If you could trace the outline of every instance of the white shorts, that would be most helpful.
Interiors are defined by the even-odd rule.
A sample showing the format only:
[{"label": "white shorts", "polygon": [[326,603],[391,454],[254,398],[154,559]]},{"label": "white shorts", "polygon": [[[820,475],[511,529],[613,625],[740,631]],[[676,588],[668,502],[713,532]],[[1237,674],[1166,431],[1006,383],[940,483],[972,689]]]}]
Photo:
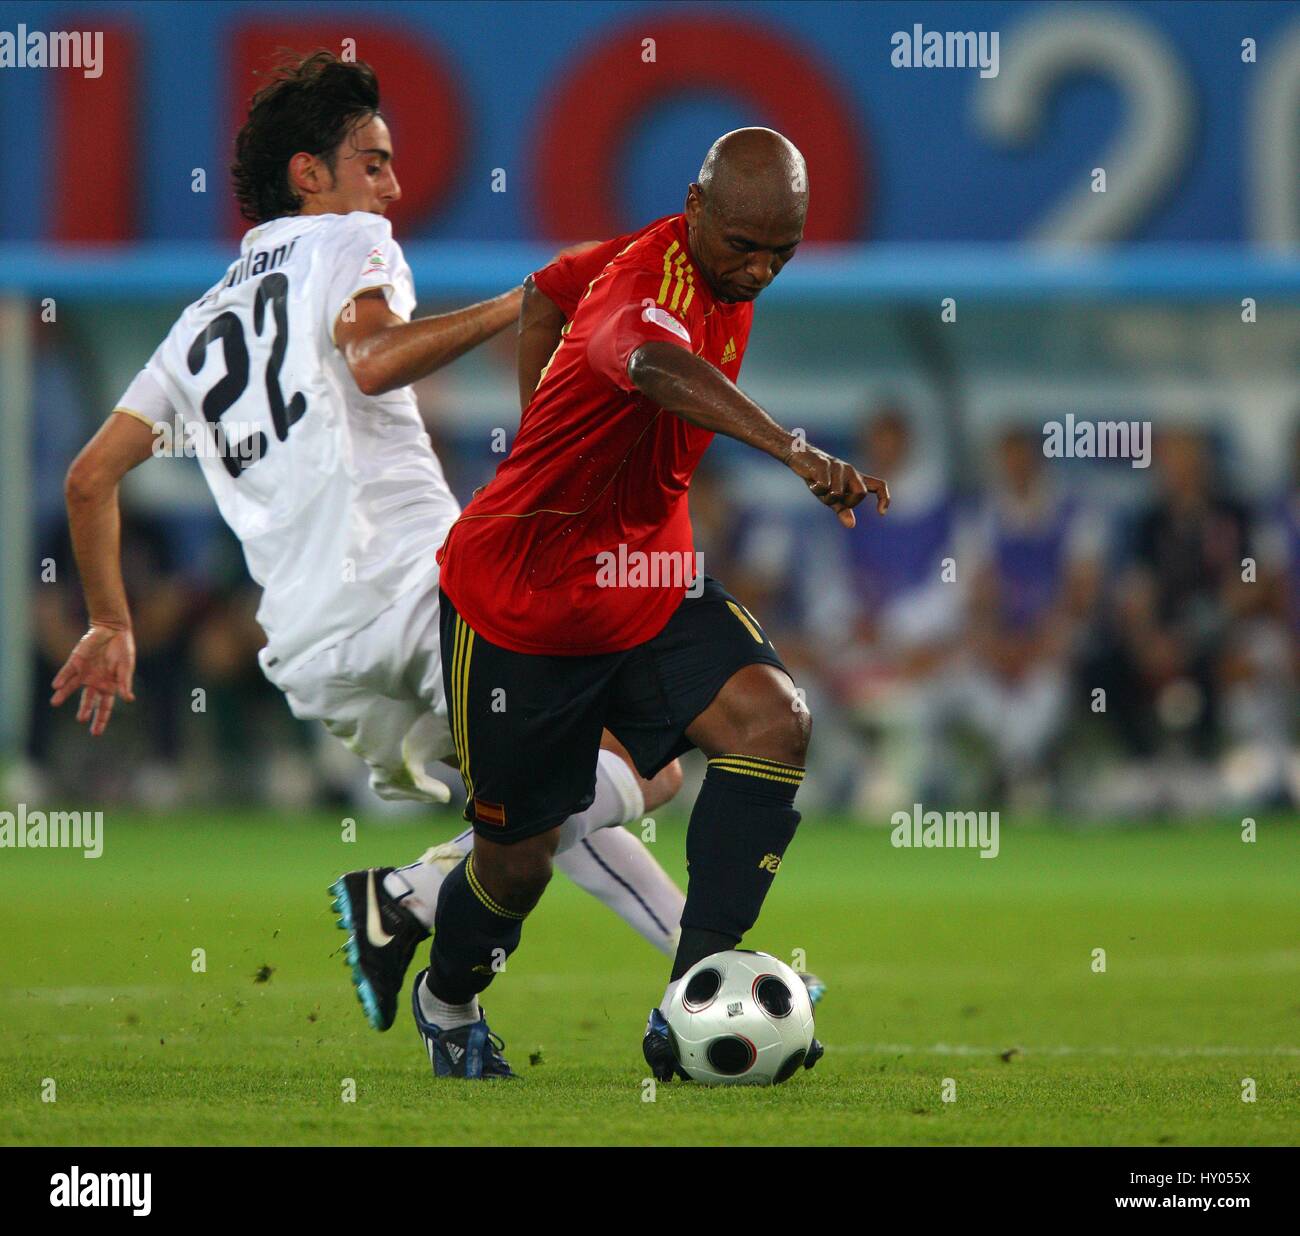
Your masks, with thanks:
[{"label": "white shorts", "polygon": [[266,670],[268,679],[284,693],[296,718],[318,721],[370,766],[371,785],[381,798],[447,802],[448,789],[424,771],[427,764],[455,756],[448,723],[441,663],[437,571],[428,582],[407,591],[367,626],[282,674]]}]

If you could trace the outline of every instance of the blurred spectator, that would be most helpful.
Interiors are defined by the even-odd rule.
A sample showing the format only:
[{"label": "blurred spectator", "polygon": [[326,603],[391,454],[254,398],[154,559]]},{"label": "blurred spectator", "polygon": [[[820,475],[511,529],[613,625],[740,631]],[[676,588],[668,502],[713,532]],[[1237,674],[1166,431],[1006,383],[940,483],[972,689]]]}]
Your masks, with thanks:
[{"label": "blurred spectator", "polygon": [[[223,524],[214,527],[207,572],[211,583],[195,621],[191,648],[196,679],[206,694],[205,706],[208,734],[213,744],[218,783],[211,788],[214,800],[239,804],[267,801],[281,807],[303,807],[318,797],[318,786],[310,764],[315,738],[312,728],[293,718],[280,692],[266,679],[256,658],[267,639],[255,616],[262,592],[249,578],[239,543]],[[267,741],[270,733],[276,733],[282,741]],[[334,743],[320,727],[322,740]]]},{"label": "blurred spectator", "polygon": [[[818,639],[817,624],[838,614],[833,592],[832,547],[845,531],[826,509],[801,497],[797,488],[790,491],[793,506],[757,501],[739,485],[729,483],[720,451],[717,460],[707,455],[693,476],[689,498],[696,550],[703,555],[703,572],[719,579],[758,620],[794,678],[813,717],[817,738],[809,752],[811,774],[800,797],[807,810],[843,806],[846,801],[845,773],[860,764],[856,750],[823,686],[826,651]],[[689,801],[694,786],[689,780],[683,801]]]},{"label": "blurred spectator", "polygon": [[1224,789],[1232,804],[1300,804],[1300,753],[1297,685],[1300,681],[1300,420],[1293,431],[1290,474],[1281,494],[1267,507],[1257,543],[1259,557],[1257,586],[1245,589],[1239,621],[1233,623],[1221,669],[1226,699],[1226,721],[1231,747],[1223,763]]},{"label": "blurred spectator", "polygon": [[[1268,589],[1246,578],[1245,560],[1252,555],[1252,521],[1245,506],[1228,492],[1212,460],[1206,435],[1189,429],[1158,432],[1154,454],[1157,494],[1139,517],[1113,592],[1111,620],[1102,654],[1086,672],[1107,694],[1107,714],[1133,764],[1112,782],[1119,795],[1129,794],[1133,807],[1213,806],[1216,795],[1206,763],[1220,752],[1225,736],[1225,705],[1230,683],[1259,680],[1261,672],[1276,673],[1277,643],[1250,648],[1251,639],[1268,631]],[[1247,729],[1270,728],[1271,706],[1240,719]]]},{"label": "blurred spectator", "polygon": [[1006,431],[998,442],[992,491],[962,538],[957,562],[969,577],[964,671],[951,679],[947,699],[950,717],[970,724],[991,747],[995,762],[995,797],[1007,794],[1014,805],[1044,805],[1051,791],[1056,751],[1070,713],[1070,668],[1094,606],[1100,575],[1103,535],[1101,521],[1058,484],[1045,465],[1040,436],[1024,429]]},{"label": "blurred spectator", "polygon": [[[139,715],[147,742],[145,758],[129,762],[133,771],[126,792],[135,800],[153,807],[171,806],[180,795],[181,723],[185,706],[184,647],[192,599],[160,522],[126,507],[121,514],[122,573],[132,609],[137,658],[134,686],[137,701],[131,710]],[[53,529],[38,549],[40,580],[34,587],[33,606],[37,644],[31,720],[25,752],[29,777],[49,768],[56,727],[75,725],[72,701],[59,713],[49,707],[50,683],[88,624],[67,525],[65,521]],[[78,784],[88,781],[87,772],[112,775],[117,761],[96,762],[96,758],[127,740],[121,722],[78,761]]]},{"label": "blurred spectator", "polygon": [[827,680],[837,707],[847,708],[859,742],[868,742],[867,760],[857,759],[851,801],[876,818],[937,791],[934,743],[937,674],[951,657],[960,618],[960,592],[950,563],[957,503],[941,468],[916,451],[910,415],[896,401],[885,401],[863,419],[854,458],[863,469],[888,480],[893,498],[888,517],[878,520],[867,504],[859,508],[859,527],[836,539],[840,567],[829,575],[811,620],[823,662],[831,661]]},{"label": "blurred spectator", "polygon": [[787,663],[807,661],[800,626],[801,594],[794,577],[799,573],[796,519],[786,512],[753,506],[728,486],[725,473],[706,455],[693,477],[688,495],[696,550],[700,554],[704,573],[718,579],[756,616]]}]

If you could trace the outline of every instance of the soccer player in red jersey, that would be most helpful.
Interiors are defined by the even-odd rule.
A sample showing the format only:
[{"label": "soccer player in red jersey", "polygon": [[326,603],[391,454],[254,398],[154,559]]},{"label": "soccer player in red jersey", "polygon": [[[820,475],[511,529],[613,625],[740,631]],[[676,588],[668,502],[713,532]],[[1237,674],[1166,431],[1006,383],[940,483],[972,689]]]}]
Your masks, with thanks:
[{"label": "soccer player in red jersey", "polygon": [[[786,431],[735,386],[757,298],[801,242],[809,195],[804,160],[792,143],[770,129],[750,128],[726,134],[712,146],[680,214],[536,272],[522,314],[525,349],[539,296],[570,318],[526,408],[511,453],[451,528],[440,552],[443,662],[452,728],[475,835],[474,850],[445,880],[437,907],[430,967],[416,981],[412,1008],[436,1074],[477,1078],[512,1075],[476,1001],[519,941],[523,923],[550,879],[559,822],[590,801],[602,729],[612,731],[647,778],[694,746],[710,760],[687,834],[689,885],[665,1008],[681,975],[701,958],[735,946],[753,924],[800,818],[792,803],[803,774],[811,718],[756,617],[702,570],[694,550],[686,498],[691,475],[715,433],[722,432],[771,455],[789,468],[851,529],[855,507],[871,494],[881,515],[890,503],[887,486]],[[655,1075],[666,1080],[677,1069],[662,1012],[654,1009],[642,1045]],[[590,272],[603,261],[572,308],[576,271]]]}]

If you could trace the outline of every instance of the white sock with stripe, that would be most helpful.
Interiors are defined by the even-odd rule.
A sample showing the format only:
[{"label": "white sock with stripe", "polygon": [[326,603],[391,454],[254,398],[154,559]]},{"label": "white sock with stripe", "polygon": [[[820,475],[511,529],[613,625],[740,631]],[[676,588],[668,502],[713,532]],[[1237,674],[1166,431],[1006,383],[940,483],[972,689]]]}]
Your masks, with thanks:
[{"label": "white sock with stripe", "polygon": [[626,921],[629,925],[668,957],[675,956],[685,895],[659,864],[647,846],[634,831],[620,827],[596,830],[554,860],[556,867]]}]

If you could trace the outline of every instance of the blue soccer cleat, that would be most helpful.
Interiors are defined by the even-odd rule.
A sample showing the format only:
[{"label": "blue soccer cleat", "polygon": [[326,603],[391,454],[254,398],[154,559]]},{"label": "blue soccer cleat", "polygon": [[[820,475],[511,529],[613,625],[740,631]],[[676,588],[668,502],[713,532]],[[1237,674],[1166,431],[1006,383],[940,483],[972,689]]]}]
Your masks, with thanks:
[{"label": "blue soccer cleat", "polygon": [[661,1010],[656,1006],[650,1012],[642,1042],[643,1055],[656,1081],[669,1082],[675,1075],[686,1081],[692,1080],[680,1066],[677,1051],[670,1028]]},{"label": "blue soccer cleat", "polygon": [[412,990],[412,1006],[417,1029],[424,1042],[435,1077],[457,1077],[467,1079],[517,1078],[501,1053],[504,1047],[503,1041],[491,1033],[481,1010],[478,1022],[448,1030],[444,1030],[425,1019],[420,1006],[419,992],[428,969],[417,974]]},{"label": "blue soccer cleat", "polygon": [[825,995],[826,987],[825,983],[812,973],[801,973],[800,977],[805,984],[811,1003],[815,1008]]},{"label": "blue soccer cleat", "polygon": [[[657,1007],[651,1010],[643,1038],[643,1054],[657,1082],[668,1082],[676,1075],[684,1081],[692,1080],[679,1064],[678,1052],[668,1023],[661,1010]],[[814,1037],[803,1060],[803,1068],[812,1069],[823,1056],[825,1051],[823,1044]]]}]

